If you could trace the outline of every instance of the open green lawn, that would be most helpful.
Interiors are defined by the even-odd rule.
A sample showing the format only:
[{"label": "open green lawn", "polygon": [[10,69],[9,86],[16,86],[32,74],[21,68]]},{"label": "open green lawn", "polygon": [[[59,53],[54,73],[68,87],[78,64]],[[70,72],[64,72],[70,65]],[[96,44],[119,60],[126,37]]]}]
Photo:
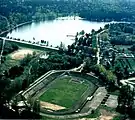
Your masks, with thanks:
[{"label": "open green lawn", "polygon": [[39,98],[41,101],[49,102],[50,103],[55,104],[68,108],[72,107],[73,104],[75,104],[75,102],[79,100],[79,99],[82,95],[87,89],[88,87],[88,83],[82,83],[82,84],[78,82],[71,81],[71,77],[65,77],[57,79],[52,83],[52,84],[48,90],[42,94]]}]

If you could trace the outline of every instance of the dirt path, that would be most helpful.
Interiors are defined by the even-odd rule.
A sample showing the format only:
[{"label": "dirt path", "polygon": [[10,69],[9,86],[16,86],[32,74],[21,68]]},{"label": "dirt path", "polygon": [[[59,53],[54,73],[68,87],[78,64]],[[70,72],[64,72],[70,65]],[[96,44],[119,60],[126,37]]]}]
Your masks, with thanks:
[{"label": "dirt path", "polygon": [[57,105],[46,102],[40,101],[40,104],[42,108],[46,108],[54,110],[57,110],[55,111],[64,109],[66,108],[58,105]]}]

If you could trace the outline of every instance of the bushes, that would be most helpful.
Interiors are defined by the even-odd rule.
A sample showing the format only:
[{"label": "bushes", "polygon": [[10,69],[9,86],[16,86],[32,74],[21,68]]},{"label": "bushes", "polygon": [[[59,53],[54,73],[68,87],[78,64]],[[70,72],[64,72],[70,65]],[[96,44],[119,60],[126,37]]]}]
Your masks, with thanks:
[{"label": "bushes", "polygon": [[9,69],[9,77],[13,78],[17,76],[19,76],[23,73],[24,69],[22,66],[15,66]]},{"label": "bushes", "polygon": [[[33,56],[31,54],[27,54],[27,56],[20,61],[20,65],[23,66],[29,65],[27,64],[32,60]],[[34,52],[34,54],[35,54],[35,53]]]},{"label": "bushes", "polygon": [[[6,55],[15,51],[19,49],[17,48],[19,48],[16,44],[12,43],[6,41],[5,44],[4,48],[3,55]],[[2,49],[3,41],[0,40],[0,51]]]},{"label": "bushes", "polygon": [[91,67],[91,71],[94,72],[98,77],[99,75],[99,78],[107,83],[114,83],[116,79],[116,77],[111,71],[104,69],[106,68],[102,65],[93,65],[95,66]]}]

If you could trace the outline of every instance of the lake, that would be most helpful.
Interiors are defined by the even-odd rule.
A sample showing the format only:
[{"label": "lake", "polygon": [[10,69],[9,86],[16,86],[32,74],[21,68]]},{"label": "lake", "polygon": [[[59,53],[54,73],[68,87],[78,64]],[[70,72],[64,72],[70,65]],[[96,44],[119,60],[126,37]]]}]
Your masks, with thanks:
[{"label": "lake", "polygon": [[106,23],[107,25],[107,22],[93,22],[81,19],[78,17],[75,18],[75,19],[72,17],[61,17],[63,18],[58,18],[54,20],[51,20],[34,23],[25,25],[14,30],[10,33],[9,32],[7,36],[15,38],[23,39],[27,41],[33,41],[33,37],[35,42],[43,40],[48,41],[50,47],[50,45],[51,45],[55,47],[60,45],[61,41],[64,45],[65,43],[65,46],[70,45],[74,42],[74,37],[67,37],[67,35],[76,35],[76,33],[81,31],[83,30],[88,33],[90,33],[92,29],[98,30],[101,26],[103,28]]}]

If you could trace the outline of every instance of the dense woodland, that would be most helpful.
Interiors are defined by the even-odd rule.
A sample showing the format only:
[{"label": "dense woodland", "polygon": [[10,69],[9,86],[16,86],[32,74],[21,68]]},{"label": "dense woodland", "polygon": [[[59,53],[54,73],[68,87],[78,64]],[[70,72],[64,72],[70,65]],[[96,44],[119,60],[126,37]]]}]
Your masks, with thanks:
[{"label": "dense woodland", "polygon": [[111,44],[116,45],[121,45],[130,46],[128,49],[133,52],[135,51],[135,24],[131,23],[113,23],[115,24],[110,24],[109,28],[107,24],[106,26],[107,26],[109,30],[109,35],[108,33],[110,40]]},{"label": "dense woodland", "polygon": [[135,39],[134,41],[135,37],[135,28],[134,30],[135,24],[122,23],[118,23],[116,24],[111,24],[109,28],[109,32],[111,41],[112,44],[117,45],[131,45],[135,44]]},{"label": "dense woodland", "polygon": [[[113,21],[111,20],[120,21],[134,21],[134,16],[135,12],[134,7],[135,3],[133,1],[121,0],[73,0],[25,0],[0,0],[0,30],[2,31],[9,28],[10,25],[11,27],[24,22],[34,20],[38,20],[53,19],[59,16],[75,15],[79,15],[81,17],[85,18],[89,20],[100,21]],[[8,24],[7,22],[8,20]]]}]

